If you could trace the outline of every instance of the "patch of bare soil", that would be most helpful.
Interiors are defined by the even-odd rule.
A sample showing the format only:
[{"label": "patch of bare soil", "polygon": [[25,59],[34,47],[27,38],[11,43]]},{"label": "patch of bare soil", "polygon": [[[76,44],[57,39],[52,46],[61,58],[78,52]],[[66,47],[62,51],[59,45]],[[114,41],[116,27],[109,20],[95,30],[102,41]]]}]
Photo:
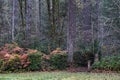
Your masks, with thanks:
[{"label": "patch of bare soil", "polygon": [[92,70],[91,73],[117,73],[119,72],[107,70],[102,70],[94,69],[96,70]]},{"label": "patch of bare soil", "polygon": [[77,68],[67,68],[67,71],[70,72],[89,72],[88,68],[86,67],[79,67]]}]

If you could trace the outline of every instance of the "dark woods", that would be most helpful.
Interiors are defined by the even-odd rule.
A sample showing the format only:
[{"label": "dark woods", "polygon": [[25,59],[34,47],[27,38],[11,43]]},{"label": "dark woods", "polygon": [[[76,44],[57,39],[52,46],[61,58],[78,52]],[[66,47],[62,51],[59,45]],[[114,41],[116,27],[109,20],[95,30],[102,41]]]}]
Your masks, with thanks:
[{"label": "dark woods", "polygon": [[[45,62],[46,66],[54,64],[54,68],[62,68],[60,67],[59,67],[57,62],[54,62],[54,58],[56,60],[61,57],[66,61],[73,64],[74,62],[75,66],[87,66],[87,64],[90,64],[90,66],[95,62],[97,62],[106,56],[110,57],[114,55],[118,55],[120,52],[120,9],[119,4],[120,6],[120,1],[118,0],[0,0],[0,46],[3,46],[8,43],[15,43],[19,45],[21,47],[26,49],[27,48],[34,49],[40,51],[40,54],[43,53],[48,56],[51,56],[50,53],[55,50],[58,49],[58,52],[64,50],[66,51],[65,56],[57,55],[51,58],[53,60],[48,60],[48,62]],[[1,49],[4,47],[0,47],[0,53],[6,50]],[[42,64],[37,63],[38,65],[34,65],[34,67],[40,65]],[[36,55],[30,55],[30,57],[32,56],[37,57]],[[61,64],[62,65],[66,66],[67,65]],[[33,65],[32,67],[28,69],[32,69]],[[41,58],[41,55],[37,55],[40,56]],[[42,63],[41,59],[40,62]],[[10,51],[13,49],[9,50]],[[55,66],[57,65],[58,67]]]}]

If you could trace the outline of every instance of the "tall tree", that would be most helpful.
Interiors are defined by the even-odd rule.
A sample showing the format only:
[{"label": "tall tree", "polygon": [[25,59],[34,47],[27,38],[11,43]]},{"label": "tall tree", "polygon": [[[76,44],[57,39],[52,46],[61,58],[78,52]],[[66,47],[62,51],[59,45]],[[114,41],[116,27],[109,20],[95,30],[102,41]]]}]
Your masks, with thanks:
[{"label": "tall tree", "polygon": [[49,24],[50,27],[49,32],[49,38],[50,36],[49,40],[50,38],[52,43],[50,44],[53,44],[58,47],[60,47],[59,44],[59,39],[58,38],[59,34],[57,30],[58,30],[60,18],[59,15],[59,6],[60,0],[47,0],[47,5],[49,20],[48,18],[49,22],[50,26]]},{"label": "tall tree", "polygon": [[67,44],[68,58],[68,62],[71,63],[73,62],[73,57],[74,49],[75,37],[76,33],[75,35],[76,29],[76,20],[75,11],[76,9],[75,4],[75,0],[69,0],[68,7],[68,21],[67,34]]},{"label": "tall tree", "polygon": [[104,46],[106,46],[105,51],[104,49],[105,53],[108,53],[105,55],[109,55],[115,53],[117,54],[119,50],[120,46],[119,47],[120,41],[120,34],[119,36],[120,32],[120,1],[118,0],[102,0],[102,12],[103,20],[102,18],[104,29],[103,27],[104,31],[104,36],[103,34],[104,42]]},{"label": "tall tree", "polygon": [[25,0],[25,27],[26,25],[25,30],[25,38],[29,39],[28,38],[29,34],[29,30],[30,26],[29,27],[30,21],[30,10],[31,6],[30,8],[31,5],[30,4],[31,0]]},{"label": "tall tree", "polygon": [[92,39],[91,41],[92,37],[91,30],[92,30],[91,23],[91,10],[92,12],[91,4],[91,0],[81,0],[82,4],[83,4],[82,15],[82,25],[83,35],[84,37],[83,38],[85,42],[83,43],[87,43],[87,46],[90,42],[91,44]]},{"label": "tall tree", "polygon": [[[94,0],[96,1],[95,8],[96,6],[95,10],[96,18],[95,24],[96,23],[97,32],[97,36],[98,48],[96,53],[95,54],[95,61],[99,61],[99,57],[98,57],[100,52],[101,53],[102,53],[103,39],[103,26],[100,25],[100,19],[101,15],[100,6],[100,0]],[[94,47],[94,49],[95,49],[95,48]],[[94,50],[93,49],[93,51],[94,51]]]},{"label": "tall tree", "polygon": [[41,30],[40,26],[41,28],[41,0],[37,0],[35,1],[36,5],[36,34],[38,38],[39,36],[39,40],[41,36],[40,30]]},{"label": "tall tree", "polygon": [[[25,24],[24,13],[24,9],[23,11],[24,7],[23,4],[23,0],[18,0],[19,3],[20,13],[22,25],[20,26],[22,26],[22,30],[20,31],[25,31]],[[25,32],[22,34],[25,35]],[[25,1],[26,1],[27,0],[25,0]]]},{"label": "tall tree", "polygon": [[12,3],[12,39],[13,43],[15,39],[15,9],[16,5],[15,7],[16,0],[13,0]]}]

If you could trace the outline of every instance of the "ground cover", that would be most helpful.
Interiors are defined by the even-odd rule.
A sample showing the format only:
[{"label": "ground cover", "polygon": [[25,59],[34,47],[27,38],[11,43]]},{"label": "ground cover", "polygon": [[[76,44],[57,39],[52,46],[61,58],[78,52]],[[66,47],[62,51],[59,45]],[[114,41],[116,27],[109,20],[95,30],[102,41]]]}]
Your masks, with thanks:
[{"label": "ground cover", "polygon": [[27,73],[16,73],[4,74],[0,74],[0,80],[120,80],[120,74],[114,73],[77,73],[63,72],[31,72]]}]

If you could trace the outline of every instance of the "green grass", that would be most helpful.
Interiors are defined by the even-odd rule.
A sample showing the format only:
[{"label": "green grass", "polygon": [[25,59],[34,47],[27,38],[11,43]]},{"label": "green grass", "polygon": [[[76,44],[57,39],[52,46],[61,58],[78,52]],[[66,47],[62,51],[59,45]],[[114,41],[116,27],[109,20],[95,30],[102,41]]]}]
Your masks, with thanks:
[{"label": "green grass", "polygon": [[120,74],[112,74],[114,73],[109,74],[95,73],[75,73],[61,72],[50,72],[52,73],[48,72],[33,72],[29,73],[16,73],[4,74],[0,74],[0,80],[120,80]]}]

